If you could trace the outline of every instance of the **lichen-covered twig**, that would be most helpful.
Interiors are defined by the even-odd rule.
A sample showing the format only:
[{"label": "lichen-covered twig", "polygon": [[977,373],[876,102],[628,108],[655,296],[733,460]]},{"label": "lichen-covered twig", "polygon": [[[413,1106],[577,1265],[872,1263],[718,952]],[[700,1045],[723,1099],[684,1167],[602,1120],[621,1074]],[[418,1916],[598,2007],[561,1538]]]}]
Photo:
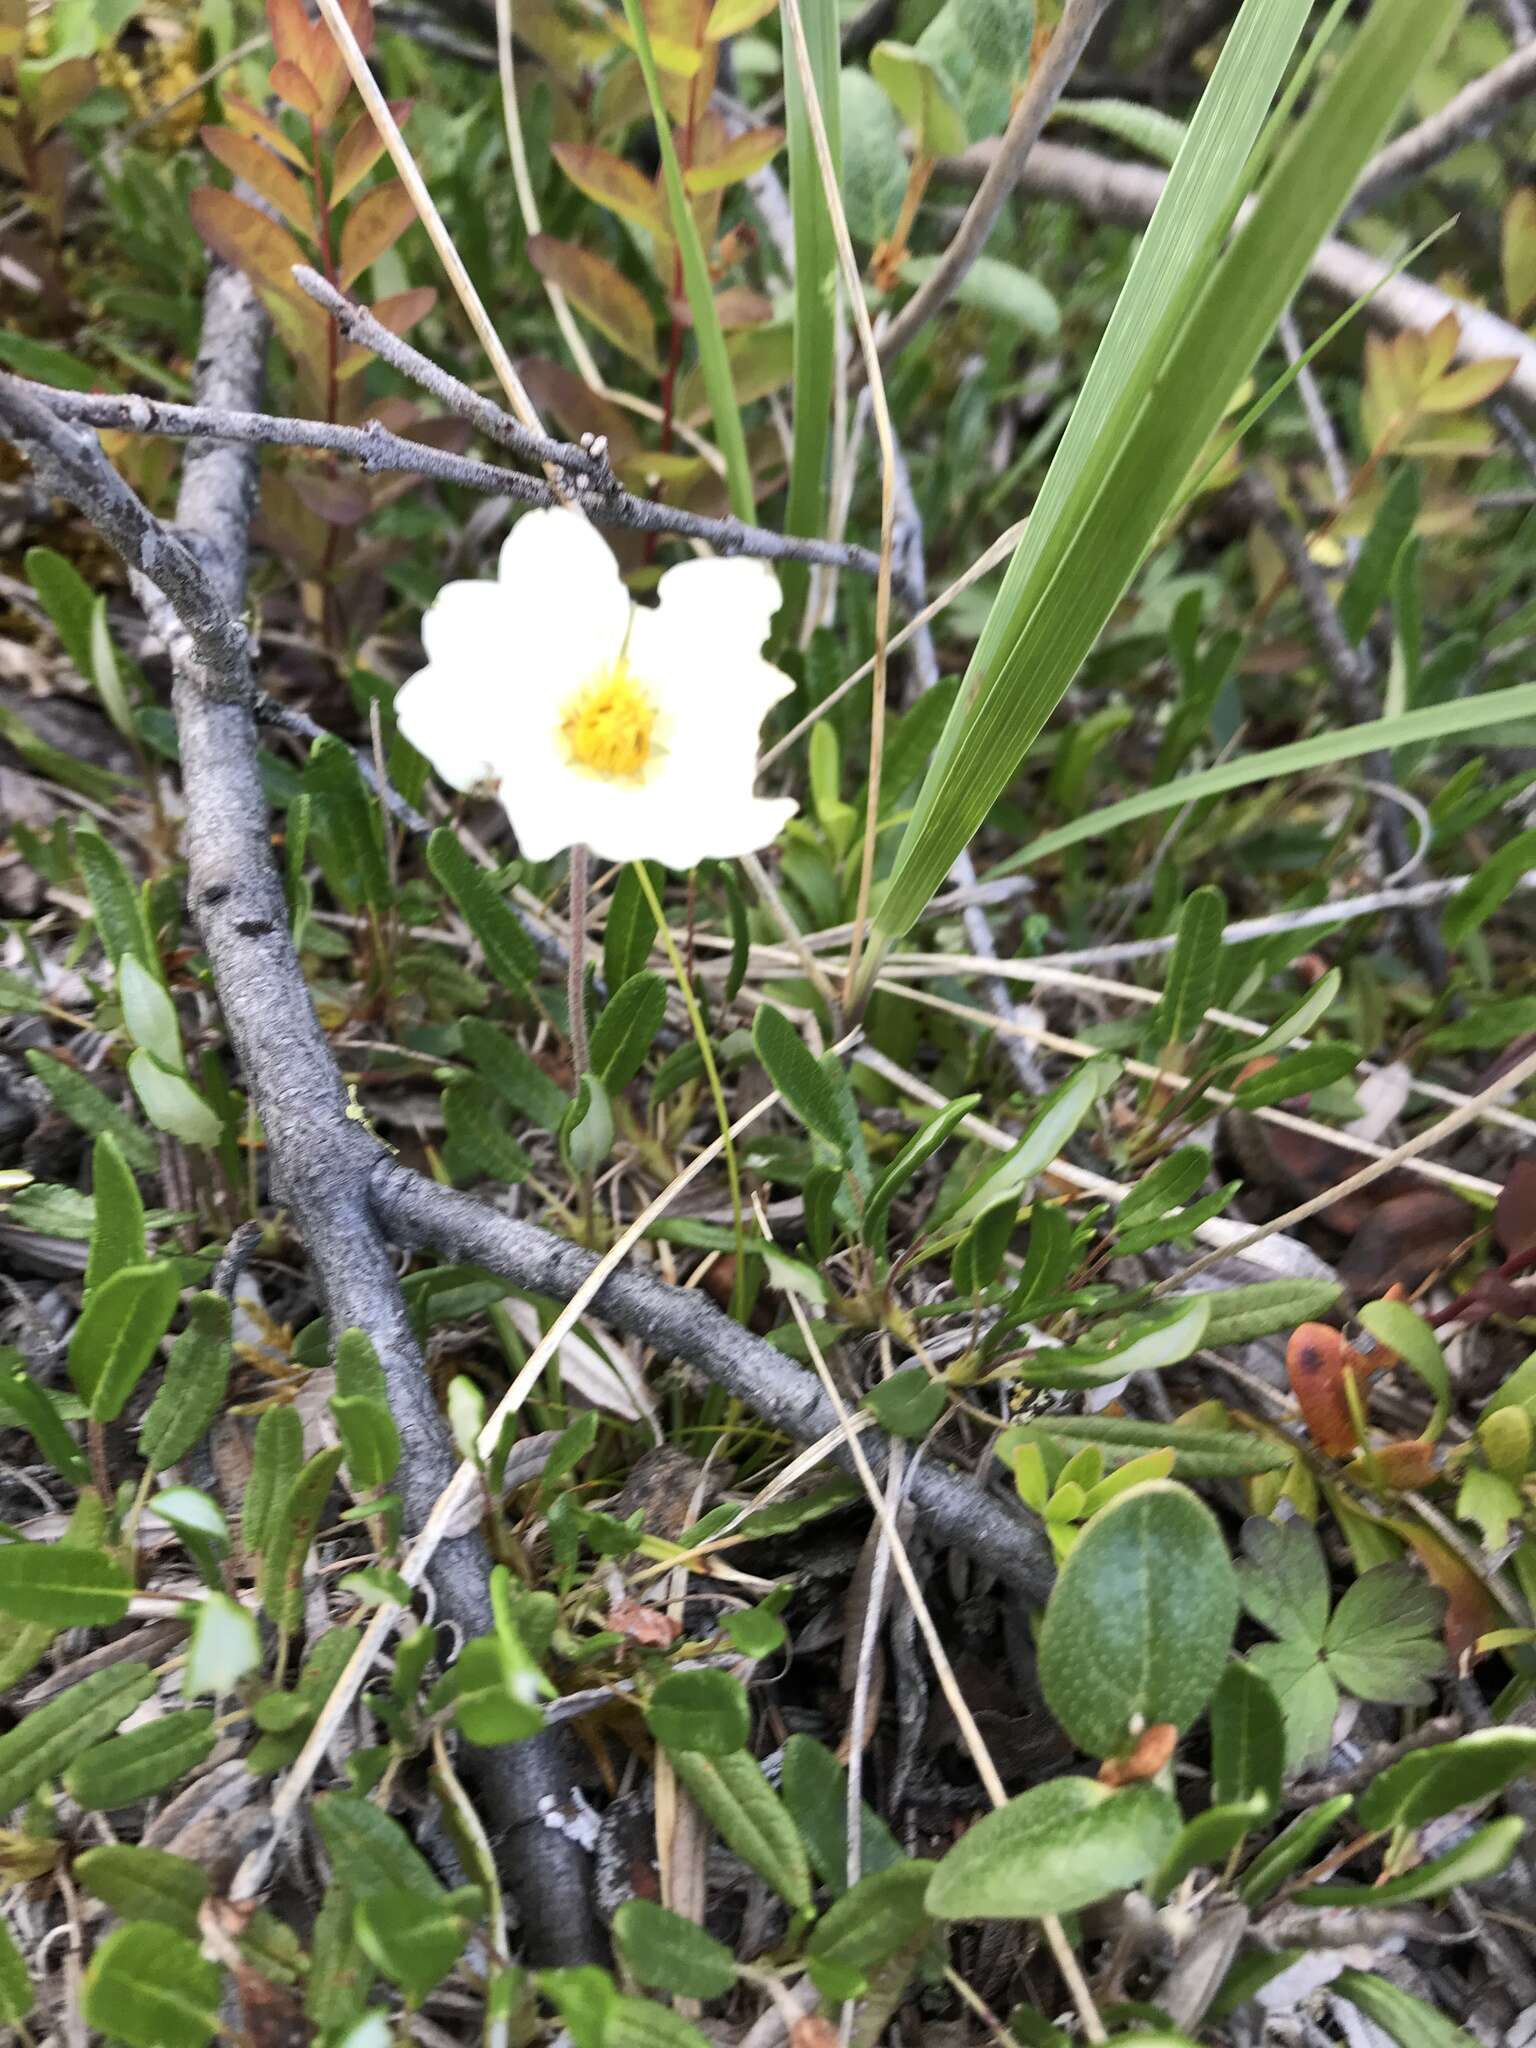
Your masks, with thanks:
[{"label": "lichen-covered twig", "polygon": [[[1393,273],[1390,265],[1339,237],[1329,237],[1316,250],[1309,273],[1312,282],[1347,305],[1364,299],[1367,318],[1395,330],[1428,330],[1449,312],[1460,322],[1456,358],[1464,363],[1513,356],[1516,365],[1504,394],[1526,416],[1536,416],[1536,342],[1510,322],[1467,300],[1457,299],[1407,272]],[[1086,149],[1040,140],[1031,151],[1018,180],[1018,190],[1064,200],[1097,217],[1141,227],[1152,216],[1166,181],[1166,173],[1151,165],[1117,162]],[[936,174],[975,184],[988,173],[998,146],[984,142],[938,165]]]}]

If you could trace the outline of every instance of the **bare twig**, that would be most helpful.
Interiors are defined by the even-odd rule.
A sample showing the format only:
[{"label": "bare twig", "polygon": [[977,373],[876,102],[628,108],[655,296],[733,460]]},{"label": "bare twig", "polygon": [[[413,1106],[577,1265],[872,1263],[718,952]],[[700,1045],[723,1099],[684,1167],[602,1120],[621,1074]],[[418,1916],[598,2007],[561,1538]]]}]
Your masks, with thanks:
[{"label": "bare twig", "polygon": [[959,227],[932,272],[885,331],[879,350],[883,362],[891,363],[951,298],[983,249],[1075,67],[1106,4],[1106,0],[1067,0],[1043,58],[1036,66],[1002,137],[996,144],[979,187]]},{"label": "bare twig", "polygon": [[1443,107],[1381,149],[1365,168],[1349,200],[1346,217],[1376,204],[1392,191],[1463,147],[1467,142],[1487,134],[1502,114],[1536,89],[1536,42],[1526,42],[1504,61],[1454,95]]},{"label": "bare twig", "polygon": [[[1225,927],[1222,944],[1230,945],[1292,931],[1318,928],[1403,909],[1443,903],[1460,894],[1477,876],[1471,875],[1429,879],[1398,888],[1382,889],[1339,900],[1239,921]],[[1177,940],[1174,934],[1039,955],[1031,965],[1056,968],[1108,965],[1156,957],[1171,952]],[[1516,878],[1510,893],[1536,890],[1535,868]]]},{"label": "bare twig", "polygon": [[[356,460],[366,471],[410,474],[543,508],[562,502],[560,495],[538,477],[402,437],[375,420],[358,427],[244,411],[223,411],[130,395],[65,392],[17,378],[6,381],[62,419],[114,431],[252,445],[290,446],[328,450]],[[446,402],[457,392],[474,402],[474,413],[455,400],[453,409],[508,446],[507,428],[517,435],[517,452],[557,465],[570,461],[573,490],[595,523],[704,541],[721,555],[743,555],[770,560],[805,560],[872,575],[878,572],[878,556],[856,545],[784,536],[730,519],[710,518],[636,497],[617,484],[601,452],[530,436],[507,416],[402,344],[393,364]],[[354,323],[345,323],[350,336],[360,331]]]},{"label": "bare twig", "polygon": [[[1536,415],[1536,342],[1507,320],[1405,273],[1393,274],[1391,265],[1334,236],[1318,247],[1309,272],[1312,281],[1346,304],[1367,299],[1366,317],[1393,330],[1427,330],[1448,313],[1454,313],[1460,325],[1456,359],[1468,363],[1513,356],[1516,366],[1504,393],[1526,415]],[[1138,227],[1150,218],[1166,183],[1166,174],[1151,166],[1112,161],[1089,150],[1042,140],[1031,151],[1019,179],[1019,190],[1059,198],[1099,217]],[[998,146],[980,143],[956,158],[941,160],[935,174],[974,184],[986,176]]]},{"label": "bare twig", "polygon": [[[749,1406],[773,1428],[799,1443],[812,1444],[837,1427],[835,1415],[810,1376],[790,1365],[781,1352],[725,1316],[700,1291],[674,1288],[626,1266],[607,1279],[591,1305],[606,1322],[653,1347],[660,1355],[685,1360]],[[467,1194],[439,1187],[380,1156],[373,1173],[375,1211],[395,1242],[489,1270],[528,1292],[568,1301],[598,1264],[593,1254],[526,1222],[506,1217]],[[1047,1547],[1034,1520],[932,1457],[919,1468],[909,1495],[937,1540],[965,1550],[1031,1599],[1041,1599],[1053,1575]],[[872,1466],[884,1472],[886,1439],[872,1428],[862,1434]]]},{"label": "bare twig", "polygon": [[[334,1333],[356,1327],[369,1333],[385,1373],[403,1452],[397,1487],[408,1529],[428,1513],[453,1463],[408,1317],[393,1260],[369,1203],[369,1177],[381,1146],[349,1113],[346,1094],[291,943],[260,779],[246,636],[239,623],[255,465],[247,449],[195,441],[188,451],[177,517],[188,547],[165,532],[105,462],[95,438],[60,420],[9,380],[0,380],[0,420],[53,484],[93,520],[141,577],[153,621],[171,647],[186,819],[188,894],[240,1069],[264,1131],[270,1185],[307,1244]],[[581,1852],[542,1823],[539,1801],[570,1783],[560,1737],[479,1752],[481,1797],[509,1855],[530,1954],[552,1962],[589,1960],[597,1948]],[[246,277],[217,267],[210,275],[197,373],[198,402],[218,411],[246,409],[259,394],[267,323]],[[491,1630],[487,1557],[477,1535],[443,1546],[432,1581],[438,1609],[469,1638]]]}]

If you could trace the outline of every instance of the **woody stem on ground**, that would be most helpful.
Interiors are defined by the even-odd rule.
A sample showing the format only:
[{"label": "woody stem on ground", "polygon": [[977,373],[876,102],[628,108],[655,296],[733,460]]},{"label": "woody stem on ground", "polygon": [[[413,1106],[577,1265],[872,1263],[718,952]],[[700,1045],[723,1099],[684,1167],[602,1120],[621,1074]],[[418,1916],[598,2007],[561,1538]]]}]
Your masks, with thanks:
[{"label": "woody stem on ground", "polygon": [[[402,1448],[397,1487],[407,1531],[420,1525],[452,1473],[453,1453],[407,1313],[394,1259],[371,1203],[371,1175],[382,1148],[347,1112],[347,1095],[290,939],[260,774],[249,644],[241,623],[256,459],[248,448],[193,441],[184,464],[175,537],[155,520],[106,461],[94,436],[64,424],[10,380],[0,380],[0,423],[29,456],[45,484],[82,509],[129,563],[140,599],[170,652],[184,800],[188,898],[244,1085],[265,1138],[269,1194],[285,1207],[313,1265],[332,1332],[365,1330],[383,1367]],[[557,1733],[477,1754],[477,1787],[489,1823],[502,1838],[529,1955],[552,1964],[589,1962],[602,1952],[582,1851],[543,1823],[542,1804],[568,1795],[573,1764]],[[259,397],[268,324],[252,286],[243,275],[217,266],[209,275],[196,377],[198,400],[214,409],[250,407]],[[438,1612],[466,1639],[490,1633],[489,1560],[478,1533],[443,1544],[431,1574]]]}]

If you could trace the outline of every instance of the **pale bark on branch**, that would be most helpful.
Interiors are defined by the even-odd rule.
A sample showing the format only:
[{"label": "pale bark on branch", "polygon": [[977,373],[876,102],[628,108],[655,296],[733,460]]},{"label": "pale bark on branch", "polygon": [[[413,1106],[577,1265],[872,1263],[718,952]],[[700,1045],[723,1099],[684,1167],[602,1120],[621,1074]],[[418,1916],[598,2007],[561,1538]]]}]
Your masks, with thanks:
[{"label": "pale bark on branch", "polygon": [[[1334,298],[1349,304],[1368,297],[1366,317],[1392,330],[1425,331],[1450,311],[1461,323],[1456,359],[1466,363],[1510,356],[1516,365],[1503,395],[1524,415],[1536,417],[1536,343],[1516,326],[1483,308],[1455,298],[1407,273],[1392,275],[1389,265],[1334,236],[1321,243],[1310,268],[1310,280]],[[1064,201],[1097,217],[1133,226],[1146,225],[1161,195],[1167,175],[1153,166],[1118,162],[1083,148],[1043,141],[1036,144],[1022,170],[1018,190]],[[938,175],[969,183],[979,182],[987,173],[998,145],[986,142],[938,165]]]}]

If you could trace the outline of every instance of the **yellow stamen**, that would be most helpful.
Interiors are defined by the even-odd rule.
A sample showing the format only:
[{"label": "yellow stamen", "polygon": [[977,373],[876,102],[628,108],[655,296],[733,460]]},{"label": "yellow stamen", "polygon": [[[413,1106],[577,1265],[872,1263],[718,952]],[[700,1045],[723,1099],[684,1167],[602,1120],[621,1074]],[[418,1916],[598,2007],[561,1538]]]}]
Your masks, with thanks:
[{"label": "yellow stamen", "polygon": [[622,657],[592,677],[565,706],[560,729],[571,762],[609,781],[640,781],[657,748],[655,742],[657,707],[638,681],[626,658]]}]

